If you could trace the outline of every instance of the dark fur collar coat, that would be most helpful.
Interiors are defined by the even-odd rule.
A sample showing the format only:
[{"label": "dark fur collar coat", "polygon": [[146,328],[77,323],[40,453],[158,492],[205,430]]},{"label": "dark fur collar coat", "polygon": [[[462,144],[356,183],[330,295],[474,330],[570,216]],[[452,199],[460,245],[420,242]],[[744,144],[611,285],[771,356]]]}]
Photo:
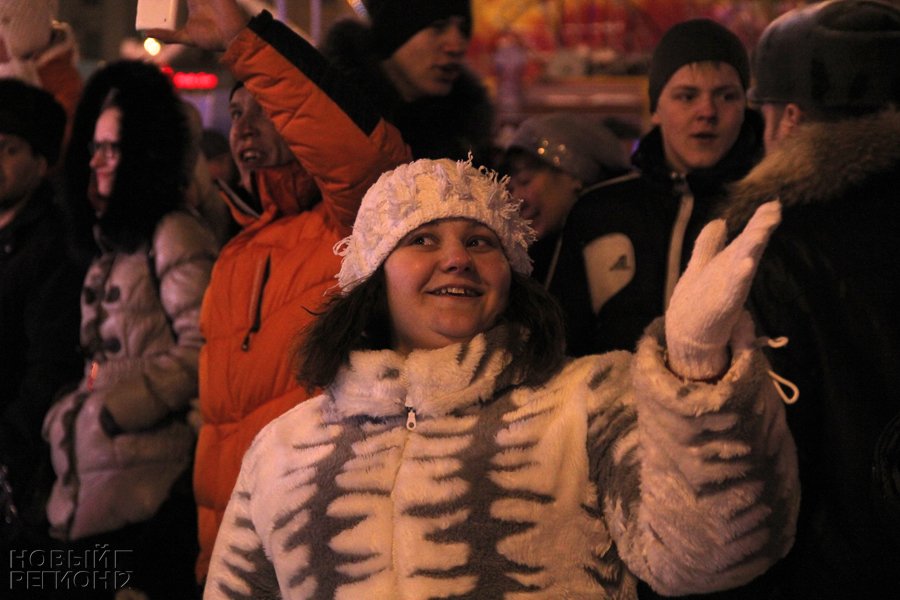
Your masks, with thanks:
[{"label": "dark fur collar coat", "polygon": [[885,598],[894,596],[900,587],[897,559],[900,553],[900,405],[896,400],[900,383],[900,229],[900,111],[889,111],[837,122],[805,123],[736,185],[726,214],[733,229],[740,227],[759,204],[777,196],[783,204],[783,220],[766,249],[751,294],[751,308],[761,333],[789,338],[787,347],[771,352],[772,367],[800,387],[800,400],[788,408],[788,422],[797,441],[803,494],[796,546],[787,559],[764,578],[778,593],[753,597],[818,598]]}]

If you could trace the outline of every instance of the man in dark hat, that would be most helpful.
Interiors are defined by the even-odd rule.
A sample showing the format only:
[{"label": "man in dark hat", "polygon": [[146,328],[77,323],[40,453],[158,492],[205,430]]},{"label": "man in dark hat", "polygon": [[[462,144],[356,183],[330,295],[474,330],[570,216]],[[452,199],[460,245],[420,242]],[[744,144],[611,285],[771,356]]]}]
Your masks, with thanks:
[{"label": "man in dark hat", "polygon": [[900,590],[900,381],[900,207],[897,202],[900,183],[900,11],[896,4],[866,0],[834,0],[796,9],[773,21],[762,34],[754,53],[754,86],[748,94],[765,116],[766,157],[734,189],[728,215],[729,224],[736,232],[756,205],[778,196],[783,204],[783,220],[764,255],[751,292],[751,308],[761,333],[789,338],[788,346],[769,353],[774,370],[799,386],[800,400],[787,408],[788,423],[797,442],[803,498],[794,549],[766,578],[773,580],[771,598],[894,598]]},{"label": "man in dark hat", "polygon": [[43,514],[43,506],[31,506],[40,458],[45,454],[40,425],[54,395],[62,385],[78,378],[82,359],[78,352],[79,298],[83,274],[67,258],[62,217],[54,202],[54,190],[45,175],[58,158],[66,120],[63,109],[48,92],[14,79],[0,79],[0,341],[0,462],[6,468],[16,504],[26,527],[36,527]]},{"label": "man in dark hat", "polygon": [[464,63],[471,32],[472,22],[469,0],[367,0],[368,22],[348,18],[335,24],[329,31],[323,45],[323,53],[361,86],[381,113],[400,130],[415,158],[444,158],[465,159],[470,151],[474,153],[476,163],[486,163],[492,153],[493,108],[484,86]]},{"label": "man in dark hat", "polygon": [[644,328],[656,317],[663,314],[674,285],[690,258],[695,238],[711,218],[714,207],[725,194],[725,185],[744,176],[761,154],[762,120],[757,113],[747,110],[745,92],[751,74],[746,49],[733,33],[710,19],[696,19],[677,24],[666,32],[652,55],[649,76],[649,102],[654,128],[643,137],[631,161],[637,171],[598,187],[577,202],[568,219],[559,265],[574,276],[555,279],[550,289],[562,302],[568,318],[569,352],[578,355],[621,349],[632,351]]}]

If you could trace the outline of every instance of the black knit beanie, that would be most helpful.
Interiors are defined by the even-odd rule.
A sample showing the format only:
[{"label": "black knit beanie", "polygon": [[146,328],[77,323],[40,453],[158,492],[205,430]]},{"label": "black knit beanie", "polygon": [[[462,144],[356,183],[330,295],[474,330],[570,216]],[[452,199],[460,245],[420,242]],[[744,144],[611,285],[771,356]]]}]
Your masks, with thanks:
[{"label": "black knit beanie", "polygon": [[465,33],[468,37],[471,32],[471,12],[469,0],[370,0],[366,4],[370,16],[374,50],[380,57],[385,58],[390,56],[411,37],[434,22],[456,16],[465,17]]},{"label": "black knit beanie", "polygon": [[18,135],[29,143],[34,152],[45,157],[51,167],[58,159],[66,122],[66,116],[63,108],[47,91],[14,79],[0,79],[0,133]]},{"label": "black knit beanie", "polygon": [[737,71],[744,89],[749,86],[750,72],[748,53],[739,38],[725,27],[709,19],[693,19],[675,25],[666,32],[655,49],[651,60],[649,74],[649,87],[650,113],[654,112],[662,89],[674,73],[683,66],[696,62],[717,61],[731,65]]}]

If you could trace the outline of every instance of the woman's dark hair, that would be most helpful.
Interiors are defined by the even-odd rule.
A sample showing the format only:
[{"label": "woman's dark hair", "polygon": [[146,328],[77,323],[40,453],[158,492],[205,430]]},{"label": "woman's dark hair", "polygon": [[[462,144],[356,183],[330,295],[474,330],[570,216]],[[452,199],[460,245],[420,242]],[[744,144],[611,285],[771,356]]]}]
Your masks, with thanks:
[{"label": "woman's dark hair", "polygon": [[[74,116],[71,137],[64,163],[66,201],[73,228],[74,250],[83,258],[97,253],[90,233],[96,222],[105,241],[122,250],[131,252],[150,240],[160,219],[168,213],[182,206],[188,181],[187,155],[191,138],[185,111],[168,77],[155,66],[138,61],[121,60],[110,64],[96,71],[87,82]],[[102,111],[110,107],[121,109],[120,136],[120,157],[113,186],[104,215],[96,218],[89,201],[92,177],[88,147],[93,138],[95,125]]]},{"label": "woman's dark hair", "polygon": [[[383,264],[365,281],[346,294],[334,296],[315,320],[304,332],[298,351],[298,380],[309,389],[328,386],[334,381],[340,368],[348,363],[351,351],[387,349],[391,347],[391,322],[387,304]],[[543,384],[559,371],[565,359],[565,333],[563,313],[557,302],[544,288],[531,278],[514,272],[512,276],[508,305],[499,322],[510,327],[512,344],[508,350],[511,354],[515,380],[531,387]]]}]

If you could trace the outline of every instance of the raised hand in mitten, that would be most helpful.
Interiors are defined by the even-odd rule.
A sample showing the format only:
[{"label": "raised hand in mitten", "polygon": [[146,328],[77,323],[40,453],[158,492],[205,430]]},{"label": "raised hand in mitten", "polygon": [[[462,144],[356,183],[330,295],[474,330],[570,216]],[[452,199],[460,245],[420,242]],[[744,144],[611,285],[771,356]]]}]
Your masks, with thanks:
[{"label": "raised hand in mitten", "polygon": [[711,379],[721,375],[726,369],[729,361],[728,344],[745,302],[760,258],[771,235],[781,218],[781,206],[777,200],[760,206],[741,233],[726,247],[726,226],[724,220],[716,220],[705,226],[696,241],[691,260],[675,288],[665,315],[665,330],[670,369],[680,376],[695,380]]}]

